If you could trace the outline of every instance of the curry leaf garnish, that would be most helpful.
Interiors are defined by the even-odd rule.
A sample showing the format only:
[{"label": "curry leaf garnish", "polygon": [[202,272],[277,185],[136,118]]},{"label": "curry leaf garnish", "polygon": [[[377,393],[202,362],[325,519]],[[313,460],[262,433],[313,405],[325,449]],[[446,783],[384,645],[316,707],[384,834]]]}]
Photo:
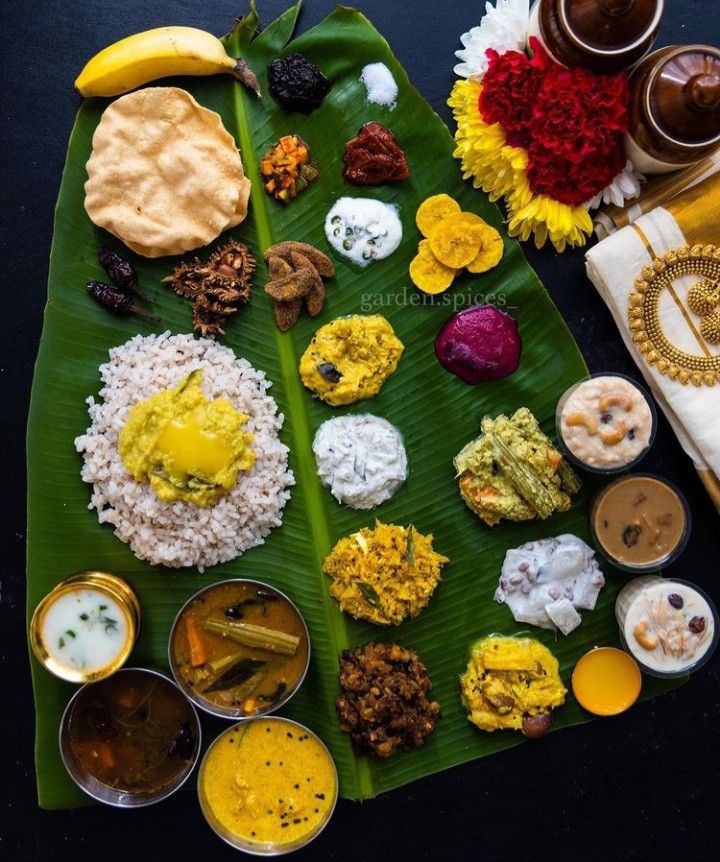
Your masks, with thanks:
[{"label": "curry leaf garnish", "polygon": [[411,523],[407,529],[406,559],[409,566],[414,566],[415,562],[414,543],[414,527]]},{"label": "curry leaf garnish", "polygon": [[175,478],[168,474],[160,464],[156,464],[151,468],[150,473],[161,478],[177,489],[183,491],[193,491],[214,490],[222,487],[217,483],[213,483],[196,476],[189,475],[183,480]]},{"label": "curry leaf garnish", "polygon": [[69,629],[64,633],[68,636],[74,639],[76,638],[76,634],[73,629]]},{"label": "curry leaf garnish", "polygon": [[209,687],[204,690],[204,693],[210,693],[216,691],[220,691],[237,686],[245,682],[252,677],[263,667],[267,664],[265,661],[254,659],[244,657],[217,678]]},{"label": "curry leaf garnish", "polygon": [[379,596],[375,589],[369,584],[367,582],[359,581],[357,585],[365,602],[371,606],[381,611],[383,610],[381,601]]},{"label": "curry leaf garnish", "polygon": [[287,690],[287,683],[283,682],[279,682],[275,690],[270,695],[262,694],[258,694],[258,700],[268,703],[275,703],[281,700]]},{"label": "curry leaf garnish", "polygon": [[60,637],[58,641],[58,648],[62,650],[65,646],[65,641],[63,637]]},{"label": "curry leaf garnish", "polygon": [[329,362],[323,362],[316,365],[317,370],[320,375],[329,382],[336,384],[341,380],[343,375],[333,363]]}]

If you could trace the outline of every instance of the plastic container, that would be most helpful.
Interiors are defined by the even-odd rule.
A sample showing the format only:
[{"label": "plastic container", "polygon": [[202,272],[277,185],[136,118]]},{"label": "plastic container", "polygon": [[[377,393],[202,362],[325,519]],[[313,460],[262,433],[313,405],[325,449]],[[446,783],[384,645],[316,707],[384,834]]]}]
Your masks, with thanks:
[{"label": "plastic container", "polygon": [[[645,389],[630,377],[614,372],[600,372],[588,376],[578,381],[566,390],[559,400],[556,409],[556,433],[561,449],[571,463],[586,471],[597,474],[610,475],[633,468],[643,459],[653,444],[657,428],[657,413],[653,400]],[[592,463],[582,459],[570,446],[570,442],[566,441],[566,422],[563,418],[563,412],[568,401],[583,386],[605,378],[614,378],[623,382],[622,387],[627,390],[627,383],[643,398],[649,411],[651,424],[646,445],[633,456],[608,464]],[[600,441],[600,434],[615,431],[623,419],[623,412],[613,417],[607,426],[602,424],[602,412],[598,406],[597,417],[589,416],[596,423],[595,433],[586,438]],[[628,440],[623,440],[620,446],[624,445],[624,449],[632,449]],[[612,446],[605,446],[609,455],[615,454]],[[585,430],[582,435],[588,435]],[[574,414],[569,412],[570,417]]]},{"label": "plastic container", "polygon": [[[634,579],[624,586],[616,598],[615,612],[623,648],[635,658],[644,673],[661,678],[674,678],[681,677],[698,670],[710,659],[716,649],[720,632],[717,608],[706,592],[696,585],[684,580],[651,575]],[[675,611],[675,617],[684,629],[688,617],[692,620],[696,610],[705,620],[703,632],[707,630],[712,620],[712,628],[700,645],[703,649],[683,662],[682,657],[675,656],[671,650],[663,650],[656,627],[650,617],[649,610],[667,601],[673,593],[684,602],[678,610],[671,605],[664,609],[664,620],[668,619],[667,613]],[[644,649],[633,633],[636,624],[650,620],[646,635],[650,639],[648,645],[655,640],[659,644],[652,650]],[[677,666],[663,670],[658,666],[663,660]],[[653,656],[659,657],[657,662],[650,661]],[[643,596],[650,597],[651,603],[644,600]],[[693,593],[700,597],[695,599]]]},{"label": "plastic container", "polygon": [[[691,530],[691,513],[686,499],[680,490],[666,479],[650,473],[634,473],[618,478],[599,491],[593,498],[590,509],[590,528],[594,543],[600,554],[613,565],[622,570],[640,574],[654,571],[674,561],[682,552],[687,544]],[[677,542],[665,552],[652,559],[642,563],[633,561],[617,556],[610,551],[604,542],[600,531],[599,518],[602,513],[601,507],[613,490],[622,484],[632,482],[638,479],[647,479],[661,484],[671,491],[677,499],[684,519]]]}]

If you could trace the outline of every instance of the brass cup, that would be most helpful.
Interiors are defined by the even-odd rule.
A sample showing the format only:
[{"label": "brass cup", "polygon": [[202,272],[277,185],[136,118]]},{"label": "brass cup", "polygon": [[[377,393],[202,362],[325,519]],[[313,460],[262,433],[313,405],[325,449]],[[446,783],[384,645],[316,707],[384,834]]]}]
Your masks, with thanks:
[{"label": "brass cup", "polygon": [[[97,570],[91,570],[74,574],[57,584],[38,605],[33,614],[30,625],[29,638],[31,647],[37,659],[46,669],[59,678],[69,682],[82,684],[99,681],[111,675],[121,668],[127,660],[136,642],[140,627],[141,611],[139,600],[132,588],[121,578],[111,573]],[[89,672],[71,668],[57,661],[48,651],[42,639],[42,631],[45,615],[54,602],[62,596],[78,589],[91,589],[106,595],[117,603],[124,616],[128,633],[125,644],[112,663]]]}]

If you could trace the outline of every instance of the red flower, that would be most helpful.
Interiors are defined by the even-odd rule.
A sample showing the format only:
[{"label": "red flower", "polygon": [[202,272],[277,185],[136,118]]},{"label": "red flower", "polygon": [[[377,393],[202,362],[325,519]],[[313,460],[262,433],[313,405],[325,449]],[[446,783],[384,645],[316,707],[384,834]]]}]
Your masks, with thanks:
[{"label": "red flower", "polygon": [[485,122],[490,124],[496,122],[503,126],[509,143],[514,146],[526,147],[530,140],[530,128],[532,120],[534,102],[543,81],[543,72],[549,61],[541,49],[531,59],[523,52],[509,51],[501,55],[493,49],[488,49],[486,53],[490,63],[483,80],[483,86],[478,103],[479,110]]},{"label": "red flower", "polygon": [[491,49],[487,53],[490,61],[477,107],[486,123],[501,123],[510,145],[522,147],[528,151],[528,178],[531,190],[570,205],[582,204],[610,183],[624,167],[626,161],[622,139],[627,126],[628,87],[626,74],[597,75],[585,69],[568,69],[551,62],[536,39],[531,39],[532,58],[521,52],[511,51],[501,55]]}]

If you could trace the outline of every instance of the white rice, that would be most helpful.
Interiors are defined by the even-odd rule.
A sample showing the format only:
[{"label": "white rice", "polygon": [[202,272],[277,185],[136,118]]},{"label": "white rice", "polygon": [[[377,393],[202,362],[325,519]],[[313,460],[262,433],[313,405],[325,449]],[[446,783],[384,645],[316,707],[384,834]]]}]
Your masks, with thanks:
[{"label": "white rice", "polygon": [[[263,373],[212,340],[167,333],[145,337],[138,335],[110,351],[110,362],[99,367],[102,381],[99,404],[92,396],[87,399],[91,427],[74,441],[76,448],[83,456],[82,480],[94,486],[89,507],[97,510],[100,523],[112,523],[116,537],[129,545],[139,559],[173,568],[195,566],[200,570],[232,559],[262,542],[272,529],[281,525],[283,508],[290,497],[289,487],[295,483],[292,472],[287,469],[289,449],[277,438],[284,419],[268,390],[271,385]],[[235,488],[206,509],[183,501],[169,503],[159,500],[148,483],[136,483],[124,468],[118,449],[118,437],[133,405],[162,390],[177,385],[195,368],[203,368],[202,388],[207,398],[225,397],[238,409],[250,417],[244,429],[252,432],[256,461],[251,471],[239,473]]]}]

